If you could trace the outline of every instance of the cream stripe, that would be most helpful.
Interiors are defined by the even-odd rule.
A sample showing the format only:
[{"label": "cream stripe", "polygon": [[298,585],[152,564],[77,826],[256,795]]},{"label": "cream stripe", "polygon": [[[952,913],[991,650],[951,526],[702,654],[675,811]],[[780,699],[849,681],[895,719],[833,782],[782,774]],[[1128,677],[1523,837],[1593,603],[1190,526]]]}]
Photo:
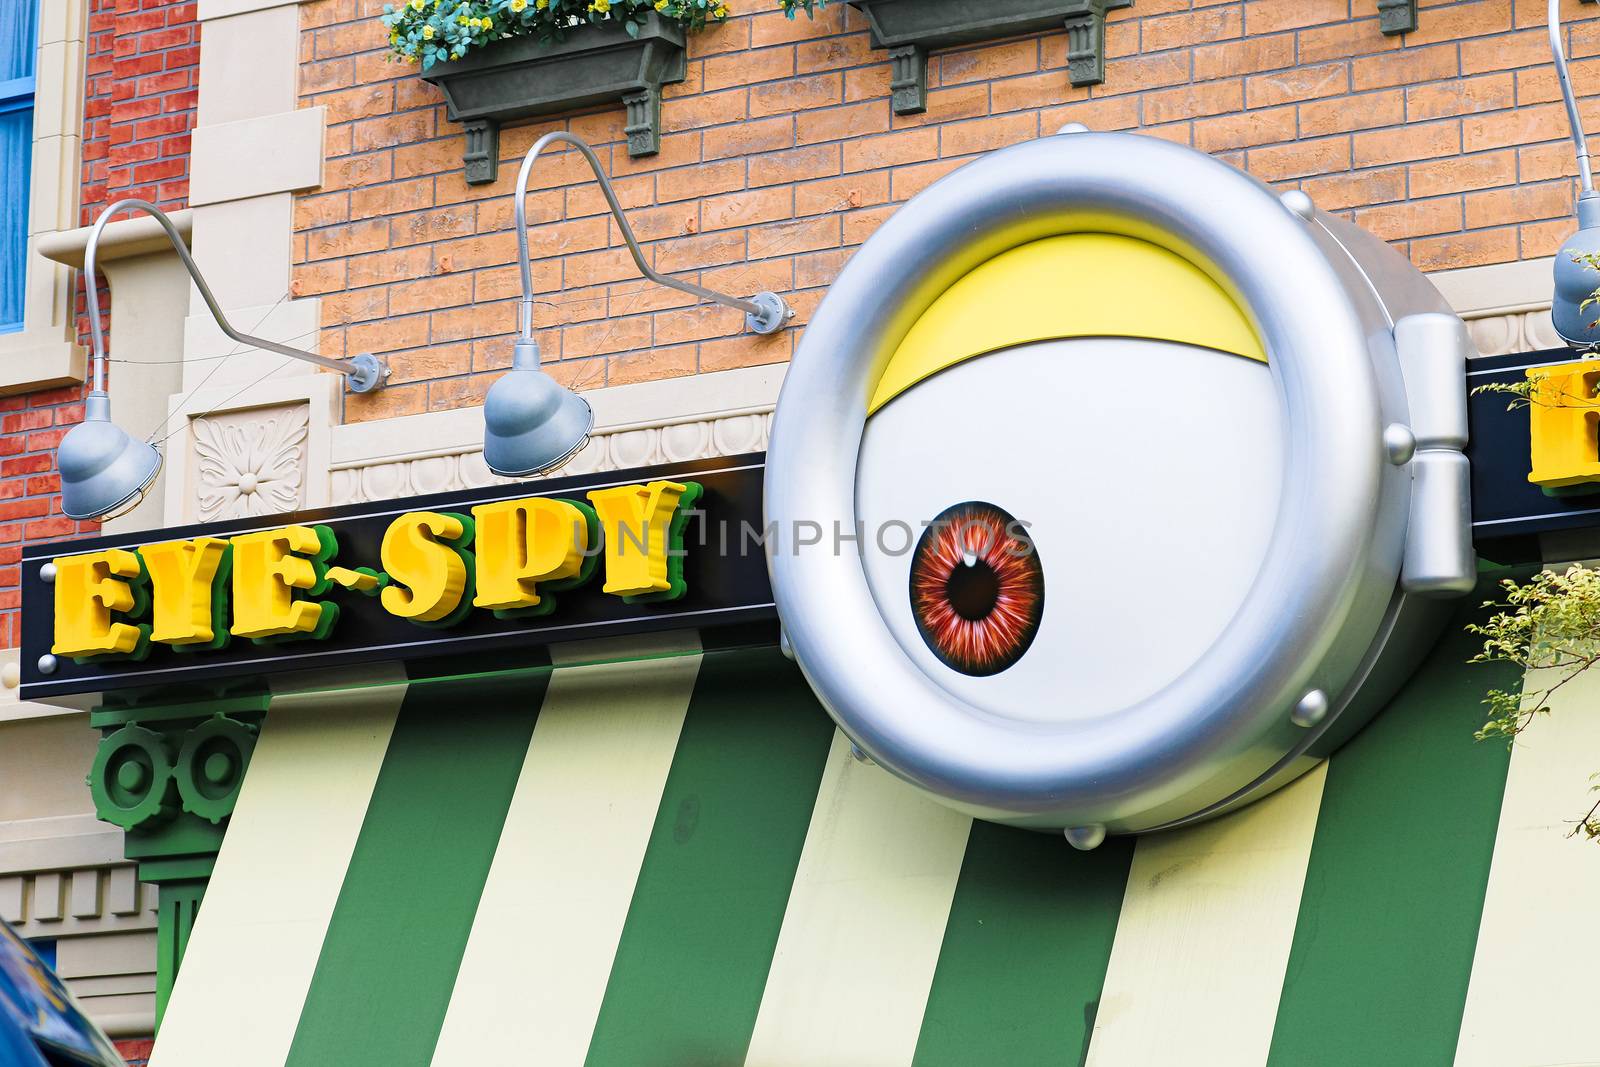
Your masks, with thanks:
[{"label": "cream stripe", "polygon": [[849,741],[836,732],[789,900],[746,1061],[752,1067],[828,1064],[888,1067],[911,1063],[972,820],[937,804],[875,766],[854,761]]},{"label": "cream stripe", "polygon": [[1090,1047],[1088,1067],[1132,1067],[1180,1061],[1188,1067],[1245,1067],[1266,1063],[1296,921],[1326,773],[1325,763],[1261,802],[1199,826],[1138,840]]},{"label": "cream stripe", "polygon": [[701,656],[686,653],[675,658],[557,668],[552,676],[479,905],[432,1062],[441,1065],[502,1061],[511,1049],[517,1061],[556,1067],[583,1064],[697,675]]},{"label": "cream stripe", "polygon": [[[1600,672],[1591,669],[1564,686],[1552,700],[1553,712],[1526,731],[1513,748],[1455,1064],[1459,1067],[1600,1063],[1600,1038],[1594,1030],[1593,972],[1600,955],[1600,928],[1592,919],[1600,887],[1600,848],[1584,840],[1567,838],[1572,823],[1594,804],[1590,778],[1600,766]],[[1545,671],[1529,674],[1524,691],[1547,687],[1559,678]]]},{"label": "cream stripe", "polygon": [[223,1047],[230,1067],[280,1067],[284,1063],[406,687],[395,685],[340,693],[275,699],[270,709],[184,957],[151,1063],[157,1067],[214,1067]]}]

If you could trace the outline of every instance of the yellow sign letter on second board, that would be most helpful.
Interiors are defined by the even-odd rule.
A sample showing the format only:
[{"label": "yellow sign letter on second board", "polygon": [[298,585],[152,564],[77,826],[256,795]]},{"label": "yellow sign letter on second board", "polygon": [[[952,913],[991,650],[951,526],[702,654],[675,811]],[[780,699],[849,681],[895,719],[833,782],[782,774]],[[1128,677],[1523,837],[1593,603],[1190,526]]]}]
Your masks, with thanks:
[{"label": "yellow sign letter on second board", "polygon": [[296,598],[296,591],[314,590],[322,580],[317,564],[328,554],[317,528],[298,525],[238,535],[232,538],[233,598],[232,635],[254,639],[295,634],[316,635],[326,616],[331,623],[333,605]]},{"label": "yellow sign letter on second board", "polygon": [[138,602],[134,583],[141,577],[141,563],[135,553],[120,549],[110,549],[102,552],[62,557],[55,559],[55,627],[52,653],[77,658],[111,654],[130,654],[138,651],[144,631],[140,626],[113,620],[113,613],[127,613],[134,610]]},{"label": "yellow sign letter on second board", "polygon": [[669,596],[683,591],[673,585],[670,562],[671,524],[681,500],[690,486],[668,481],[655,481],[647,484],[601,489],[587,494],[597,514],[604,541],[605,577],[603,592],[626,597],[658,595]]},{"label": "yellow sign letter on second board", "polygon": [[470,538],[471,526],[462,516],[444,513],[419,512],[402,515],[387,528],[381,546],[382,565],[393,583],[382,590],[379,601],[388,613],[419,623],[447,622],[463,603],[469,576],[468,555],[458,547]]},{"label": "yellow sign letter on second board", "polygon": [[1529,481],[1549,490],[1587,483],[1600,482],[1600,398],[1595,395],[1600,382],[1600,359],[1528,369],[1527,375],[1534,383],[1529,401],[1531,462]]},{"label": "yellow sign letter on second board", "polygon": [[164,542],[140,547],[140,551],[151,580],[153,610],[151,640],[174,646],[211,643],[216,640],[214,582],[227,552],[228,541],[213,537],[199,537],[194,539]]},{"label": "yellow sign letter on second board", "polygon": [[528,498],[476,506],[472,509],[476,530],[476,593],[473,605],[503,612],[539,607],[543,601],[536,588],[542,583],[570,581],[582,574],[589,545],[590,519],[576,504],[560,499]]}]

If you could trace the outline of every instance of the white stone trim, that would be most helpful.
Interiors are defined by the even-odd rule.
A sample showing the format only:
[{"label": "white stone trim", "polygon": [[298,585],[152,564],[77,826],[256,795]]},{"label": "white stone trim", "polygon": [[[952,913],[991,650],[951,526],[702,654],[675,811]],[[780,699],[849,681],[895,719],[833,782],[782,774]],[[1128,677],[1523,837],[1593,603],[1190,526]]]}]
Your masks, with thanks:
[{"label": "white stone trim", "polygon": [[262,419],[279,417],[293,407],[305,406],[307,425],[305,435],[299,446],[301,467],[307,473],[300,482],[298,497],[291,511],[325,506],[328,501],[326,472],[329,468],[330,430],[343,378],[332,374],[313,374],[265,380],[242,394],[225,386],[207,389],[172,398],[172,424],[177,429],[166,448],[168,471],[165,525],[173,526],[200,521],[199,503],[203,493],[216,487],[216,480],[228,472],[200,462],[195,441],[195,420],[258,411]]},{"label": "white stone trim", "polygon": [[[588,445],[556,474],[575,474],[764,450],[771,417],[787,364],[779,364],[604,388],[584,393],[595,413],[595,432]],[[482,460],[483,409],[474,407],[334,427],[328,498],[331,504],[347,504],[511,482],[491,474]]]},{"label": "white stone trim", "polygon": [[42,237],[75,226],[79,200],[84,79],[86,3],[82,0],[51,0],[41,5],[36,62],[36,90],[30,180],[29,241],[23,330],[0,335],[0,396],[84,380],[85,354],[75,341],[72,270],[41,260],[35,253]]},{"label": "white stone trim", "polygon": [[1553,257],[1438,272],[1428,276],[1466,322],[1480,355],[1489,356],[1559,347],[1563,344],[1555,333],[1550,316]]},{"label": "white stone trim", "polygon": [[317,187],[322,180],[326,107],[314,107],[195,128],[193,135],[190,162],[190,204],[195,207]]},{"label": "white stone trim", "polygon": [[302,0],[198,0],[198,18],[201,22],[286,6],[297,7]]}]

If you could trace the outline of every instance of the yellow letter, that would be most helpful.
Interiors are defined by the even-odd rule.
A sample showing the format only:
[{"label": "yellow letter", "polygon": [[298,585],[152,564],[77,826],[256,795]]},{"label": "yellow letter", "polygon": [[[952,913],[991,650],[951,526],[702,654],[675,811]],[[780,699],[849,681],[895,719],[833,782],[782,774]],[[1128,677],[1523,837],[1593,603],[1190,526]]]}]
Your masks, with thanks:
[{"label": "yellow letter", "polygon": [[699,484],[656,481],[646,484],[594,490],[587,495],[597,513],[604,540],[606,579],[602,591],[627,598],[675,599],[685,592],[681,571],[681,540],[680,505],[687,509],[701,495]]},{"label": "yellow letter", "polygon": [[52,653],[77,658],[111,654],[136,654],[145,648],[148,627],[113,621],[113,613],[129,614],[143,607],[142,568],[137,554],[119,548],[100,552],[55,558],[55,636]]},{"label": "yellow letter", "polygon": [[386,531],[381,546],[382,565],[393,583],[382,590],[379,602],[389,613],[419,623],[453,624],[458,608],[463,613],[471,607],[465,600],[471,555],[461,548],[471,539],[472,526],[464,516],[420,511],[400,516]]},{"label": "yellow letter", "polygon": [[226,555],[228,543],[220,538],[201,537],[188,541],[173,541],[144,546],[140,550],[152,583],[153,621],[151,640],[175,646],[216,643],[218,638],[222,592],[216,581]]},{"label": "yellow letter", "polygon": [[1529,405],[1532,466],[1528,480],[1548,490],[1600,481],[1600,400],[1595,394],[1600,381],[1600,359],[1529,369],[1526,375],[1535,382]]},{"label": "yellow letter", "polygon": [[[476,607],[543,615],[553,609],[555,600],[547,594],[577,584],[588,577],[595,557],[588,555],[595,515],[585,507],[559,499],[529,498],[482,505],[472,508],[476,529],[476,595],[473,602]],[[538,587],[543,584],[547,596],[541,598]]]},{"label": "yellow letter", "polygon": [[337,548],[330,530],[299,525],[235,536],[232,541],[234,619],[231,631],[235,636],[257,639],[286,635],[324,636],[337,617],[336,604],[295,598],[298,590],[320,593],[326,585],[324,564]]}]

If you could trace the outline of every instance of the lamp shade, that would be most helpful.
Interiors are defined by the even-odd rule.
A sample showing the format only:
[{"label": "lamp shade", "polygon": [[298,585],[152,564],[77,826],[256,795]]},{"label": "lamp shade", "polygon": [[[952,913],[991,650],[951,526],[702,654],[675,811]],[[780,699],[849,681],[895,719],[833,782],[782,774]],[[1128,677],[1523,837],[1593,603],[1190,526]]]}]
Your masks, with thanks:
[{"label": "lamp shade", "polygon": [[152,445],[134,439],[109,420],[109,398],[102,392],[93,392],[86,398],[85,420],[67,433],[58,446],[57,455],[63,513],[74,519],[97,519],[112,516],[140,499],[160,471],[161,455]]},{"label": "lamp shade", "polygon": [[526,339],[515,344],[513,369],[492,385],[485,399],[485,462],[494,473],[508,477],[527,477],[560,466],[586,443],[594,421],[588,402],[540,370],[537,343]]},{"label": "lamp shade", "polygon": [[1554,258],[1554,291],[1552,303],[1552,319],[1558,335],[1571,346],[1590,349],[1600,343],[1600,302],[1585,304],[1600,286],[1600,198],[1590,195],[1579,199],[1578,210],[1579,230],[1566,241]]}]

